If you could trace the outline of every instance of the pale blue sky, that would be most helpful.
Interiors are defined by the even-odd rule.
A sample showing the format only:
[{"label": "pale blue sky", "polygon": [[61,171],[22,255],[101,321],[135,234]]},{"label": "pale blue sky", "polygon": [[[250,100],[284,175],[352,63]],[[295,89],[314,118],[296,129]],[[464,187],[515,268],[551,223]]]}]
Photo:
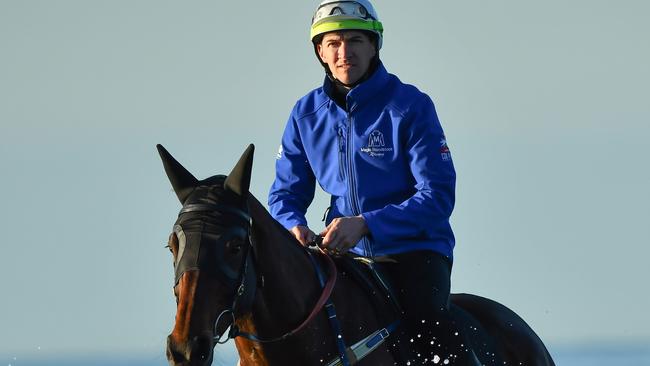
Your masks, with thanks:
[{"label": "pale blue sky", "polygon": [[[43,355],[123,351],[160,357],[174,318],[171,259],[163,247],[179,207],[154,148],[162,143],[199,178],[227,172],[249,142],[257,144],[252,192],[264,201],[273,176],[274,158],[285,121],[296,99],[321,83],[323,74],[308,41],[308,25],[317,1],[224,2],[210,1],[0,1],[0,210],[2,299],[0,307],[0,355],[26,354]],[[432,96],[453,153],[458,174],[457,205],[452,219],[458,242],[451,291],[476,293],[500,301],[518,312],[551,345],[609,341],[650,342],[649,248],[650,66],[650,5],[644,1],[424,1],[374,1],[386,29],[382,58],[388,70]],[[324,195],[319,195],[309,216],[315,229],[326,204]]]}]

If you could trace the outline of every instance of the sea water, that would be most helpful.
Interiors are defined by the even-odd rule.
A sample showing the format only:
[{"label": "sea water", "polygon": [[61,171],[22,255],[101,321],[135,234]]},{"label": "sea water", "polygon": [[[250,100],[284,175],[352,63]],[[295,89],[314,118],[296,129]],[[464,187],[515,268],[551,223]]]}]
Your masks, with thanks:
[{"label": "sea water", "polygon": [[[598,345],[564,346],[549,346],[549,350],[558,366],[650,366],[650,344],[618,345],[614,346],[598,344]],[[159,354],[141,356],[131,355],[118,355],[114,354],[106,355],[63,356],[37,357],[33,355],[5,355],[0,357],[0,366],[162,366],[167,365],[163,345]],[[216,353],[213,366],[235,366],[237,359],[236,353],[230,348]]]}]

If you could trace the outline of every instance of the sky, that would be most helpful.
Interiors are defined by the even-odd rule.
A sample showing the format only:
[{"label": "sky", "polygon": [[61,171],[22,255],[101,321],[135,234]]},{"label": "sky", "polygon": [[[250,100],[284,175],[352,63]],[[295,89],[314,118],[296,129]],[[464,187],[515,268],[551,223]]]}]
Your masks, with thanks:
[{"label": "sky", "polygon": [[[310,20],[318,1],[245,2],[192,1],[0,0],[0,233],[0,276],[3,284],[0,305],[0,355],[69,355],[124,352],[164,360],[164,343],[175,315],[172,260],[164,246],[179,208],[154,146],[160,142],[198,178],[228,173],[249,142],[257,145],[251,192],[264,203],[274,172],[274,159],[286,120],[295,100],[322,83],[323,73],[308,40]],[[644,1],[526,1],[374,0],[374,4],[385,27],[384,47],[379,54],[388,70],[432,97],[452,152],[457,173],[457,200],[452,222],[457,240],[451,291],[479,294],[503,303],[523,317],[548,345],[624,342],[650,344],[649,292],[650,146],[650,42],[649,4]],[[319,192],[307,218],[317,230],[328,197]]]}]

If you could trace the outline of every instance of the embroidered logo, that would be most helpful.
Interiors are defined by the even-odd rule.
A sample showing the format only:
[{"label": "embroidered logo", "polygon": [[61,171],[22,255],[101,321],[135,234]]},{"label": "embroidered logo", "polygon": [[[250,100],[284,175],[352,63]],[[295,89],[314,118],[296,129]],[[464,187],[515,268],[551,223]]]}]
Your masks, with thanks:
[{"label": "embroidered logo", "polygon": [[447,144],[446,137],[443,135],[442,139],[440,141],[440,151],[441,157],[443,161],[450,161],[451,159],[451,153],[449,148]]},{"label": "embroidered logo", "polygon": [[369,138],[368,147],[384,147],[385,145],[384,138],[382,133],[376,130],[370,134]]},{"label": "embroidered logo", "polygon": [[383,157],[386,152],[392,152],[394,148],[385,146],[385,141],[383,133],[377,130],[375,130],[370,133],[368,140],[368,144],[367,147],[362,147],[360,151],[366,153],[372,157]]}]

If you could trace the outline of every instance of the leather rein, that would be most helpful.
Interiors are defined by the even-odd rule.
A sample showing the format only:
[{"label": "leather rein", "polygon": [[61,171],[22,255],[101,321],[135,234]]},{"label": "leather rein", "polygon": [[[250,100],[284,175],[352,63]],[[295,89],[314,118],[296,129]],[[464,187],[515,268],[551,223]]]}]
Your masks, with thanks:
[{"label": "leather rein", "polygon": [[[295,334],[305,328],[323,308],[328,301],[335,285],[337,276],[336,266],[330,256],[317,246],[317,242],[312,243],[317,249],[304,248],[320,277],[322,275],[312,252],[321,253],[327,263],[329,275],[327,281],[323,286],[323,290],[318,300],[310,313],[304,321],[295,328],[277,337],[271,338],[261,338],[254,334],[242,332],[236,324],[236,316],[251,309],[254,298],[254,293],[257,286],[257,278],[251,252],[255,251],[251,234],[252,226],[252,219],[248,212],[240,209],[218,204],[189,204],[183,206],[178,216],[191,212],[225,212],[236,215],[248,222],[246,229],[246,243],[245,252],[240,269],[233,296],[233,301],[231,307],[221,312],[214,323],[213,330],[213,341],[217,344],[224,344],[229,340],[240,336],[256,342],[269,343],[281,341]],[[228,321],[228,325],[221,334],[217,328],[223,318]],[[234,227],[222,236],[231,238],[230,231],[241,231],[242,228]],[[221,239],[215,245],[221,244]],[[229,327],[231,331],[225,333]]]}]

